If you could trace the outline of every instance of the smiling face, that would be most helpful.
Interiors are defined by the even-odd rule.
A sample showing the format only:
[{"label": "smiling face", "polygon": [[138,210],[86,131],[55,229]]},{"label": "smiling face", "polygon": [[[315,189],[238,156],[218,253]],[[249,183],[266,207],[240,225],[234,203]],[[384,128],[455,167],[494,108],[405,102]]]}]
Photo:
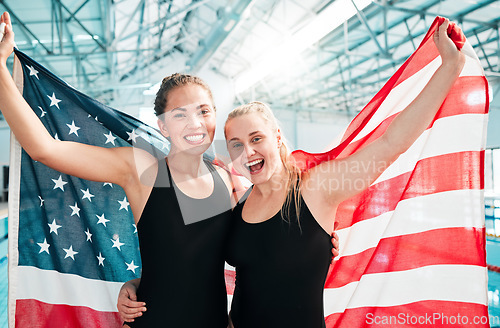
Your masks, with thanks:
[{"label": "smiling face", "polygon": [[231,119],[226,123],[225,130],[227,146],[234,168],[253,183],[257,185],[263,183],[268,182],[274,174],[280,171],[283,167],[280,157],[281,135],[281,131],[272,128],[270,123],[263,118],[261,114],[257,113],[248,113]]},{"label": "smiling face", "polygon": [[201,155],[207,150],[212,142],[214,135],[216,122],[214,106],[211,98],[207,91],[202,86],[195,84],[190,84],[176,87],[168,92],[168,98],[164,113],[158,117],[158,123],[161,132],[165,137],[169,137],[171,142],[171,153],[185,152],[192,155]]}]

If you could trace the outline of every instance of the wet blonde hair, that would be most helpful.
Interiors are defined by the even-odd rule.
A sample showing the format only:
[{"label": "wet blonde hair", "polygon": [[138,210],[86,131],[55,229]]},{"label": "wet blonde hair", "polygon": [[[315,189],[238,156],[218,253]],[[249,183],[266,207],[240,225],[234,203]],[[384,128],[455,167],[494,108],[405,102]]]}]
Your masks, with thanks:
[{"label": "wet blonde hair", "polygon": [[[291,159],[291,154],[285,138],[282,136],[281,141],[282,141],[279,152],[281,161],[287,173],[288,178],[286,184],[287,196],[281,210],[281,214],[283,218],[287,217],[286,214],[290,215],[291,207],[290,209],[291,200],[294,199],[296,204],[295,209],[297,220],[299,219],[300,209],[300,184],[301,172],[300,170]],[[226,132],[226,127],[229,121],[237,117],[249,114],[258,113],[267,122],[275,133],[278,133],[279,127],[279,123],[269,106],[263,102],[255,101],[240,106],[232,110],[228,115],[228,117],[225,123],[224,132]]]}]

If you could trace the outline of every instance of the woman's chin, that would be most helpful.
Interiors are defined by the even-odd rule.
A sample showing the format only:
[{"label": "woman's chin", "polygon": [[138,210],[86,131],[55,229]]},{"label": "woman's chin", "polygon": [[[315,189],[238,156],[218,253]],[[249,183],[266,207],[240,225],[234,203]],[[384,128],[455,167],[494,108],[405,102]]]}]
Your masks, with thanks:
[{"label": "woman's chin", "polygon": [[271,178],[267,176],[266,177],[265,172],[261,171],[257,173],[248,173],[247,175],[247,179],[248,179],[255,185],[257,185],[265,183],[269,181],[270,179]]},{"label": "woman's chin", "polygon": [[181,150],[177,150],[176,153],[182,153],[186,155],[193,156],[200,156],[204,154],[210,147],[210,144],[208,143],[202,143],[204,144],[197,145],[195,146],[191,145],[188,147],[186,147]]}]

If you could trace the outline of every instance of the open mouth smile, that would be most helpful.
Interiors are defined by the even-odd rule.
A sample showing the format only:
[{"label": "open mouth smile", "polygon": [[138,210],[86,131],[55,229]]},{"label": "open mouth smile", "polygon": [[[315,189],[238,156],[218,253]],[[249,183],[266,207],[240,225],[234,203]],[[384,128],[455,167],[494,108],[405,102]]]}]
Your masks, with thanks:
[{"label": "open mouth smile", "polygon": [[245,166],[250,172],[250,174],[257,174],[261,172],[263,168],[265,162],[264,159],[256,159],[245,164]]},{"label": "open mouth smile", "polygon": [[206,134],[202,133],[198,134],[193,134],[187,135],[183,137],[187,142],[191,144],[196,145],[203,143],[203,142],[205,138]]}]

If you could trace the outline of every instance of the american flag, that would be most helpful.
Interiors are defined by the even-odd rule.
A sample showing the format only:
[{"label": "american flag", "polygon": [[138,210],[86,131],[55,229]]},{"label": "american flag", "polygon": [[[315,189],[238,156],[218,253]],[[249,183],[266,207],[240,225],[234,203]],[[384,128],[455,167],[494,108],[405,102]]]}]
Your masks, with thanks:
[{"label": "american flag", "polygon": [[[332,263],[325,287],[325,311],[327,327],[488,327],[487,273],[486,266],[483,188],[484,151],[489,100],[488,85],[479,61],[471,46],[456,26],[450,26],[448,33],[467,58],[464,68],[431,125],[369,188],[357,196],[342,203],[337,213],[340,256]],[[330,151],[322,154],[295,153],[295,158],[306,168],[330,158],[341,158],[349,155],[381,135],[395,116],[409,104],[423,88],[442,62],[431,36],[443,18],[436,18],[419,47],[350,124],[343,135],[339,144]]]},{"label": "american flag", "polygon": [[[128,201],[122,188],[113,184],[88,181],[63,174],[32,160],[13,138],[11,143],[9,225],[9,327],[121,327],[121,322],[117,313],[116,302],[119,289],[124,281],[140,277],[141,263],[136,229]],[[21,52],[16,50],[14,78],[24,97],[54,138],[107,147],[134,146],[146,149],[156,156],[164,156],[168,149],[168,144],[160,133],[130,116],[112,109],[84,95],[76,90]]]},{"label": "american flag", "polygon": [[[483,192],[483,157],[488,105],[488,87],[480,64],[471,46],[466,42],[463,47],[467,62],[461,75],[432,124],[405,154],[394,163],[362,194],[342,204],[338,212],[341,255],[332,264],[325,288],[325,314],[328,327],[398,327],[417,326],[456,327],[461,326],[488,327]],[[118,327],[120,323],[115,311],[116,296],[122,282],[136,277],[141,267],[131,214],[123,191],[116,186],[85,181],[61,174],[34,162],[14,144],[12,148],[9,225],[10,254],[9,279],[9,310],[11,327]],[[154,152],[166,151],[167,146],[159,134],[131,117],[108,108],[81,94],[52,75],[22,53],[16,52],[24,74],[24,96],[51,133],[62,140],[71,140],[105,146],[121,146],[143,141]],[[395,115],[414,99],[441,62],[431,37],[438,23],[436,19],[417,50],[350,124],[337,147],[331,152],[317,156],[297,151],[294,158],[312,163],[333,157],[349,155],[381,134]],[[234,285],[234,271],[226,270],[229,295]],[[90,126],[97,128],[91,133]]]}]

